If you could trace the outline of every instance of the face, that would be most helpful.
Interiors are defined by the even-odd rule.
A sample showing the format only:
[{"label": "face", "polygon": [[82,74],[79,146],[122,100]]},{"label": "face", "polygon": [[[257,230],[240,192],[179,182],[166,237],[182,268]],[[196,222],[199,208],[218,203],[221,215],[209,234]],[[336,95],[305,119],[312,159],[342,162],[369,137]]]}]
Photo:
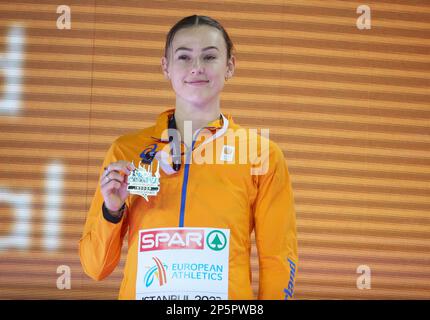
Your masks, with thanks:
[{"label": "face", "polygon": [[175,35],[168,53],[168,62],[163,56],[162,61],[163,71],[165,75],[171,82],[177,98],[195,105],[204,105],[209,103],[215,99],[219,99],[219,95],[223,88],[226,77],[232,77],[235,62],[232,56],[227,64],[227,53],[226,44],[222,34],[218,29],[208,26],[198,26],[179,30]]}]

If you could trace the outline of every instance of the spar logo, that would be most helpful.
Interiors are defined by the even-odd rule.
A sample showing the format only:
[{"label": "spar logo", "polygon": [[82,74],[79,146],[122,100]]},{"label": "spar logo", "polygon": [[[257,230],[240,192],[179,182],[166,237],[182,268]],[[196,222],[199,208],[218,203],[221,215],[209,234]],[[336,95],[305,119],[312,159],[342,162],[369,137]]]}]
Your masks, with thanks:
[{"label": "spar logo", "polygon": [[215,251],[219,251],[225,248],[227,244],[227,238],[225,234],[222,231],[218,230],[214,230],[210,232],[206,238],[206,241],[209,248]]},{"label": "spar logo", "polygon": [[204,230],[200,229],[190,229],[182,228],[176,229],[168,229],[145,231],[140,231],[139,251],[141,252],[157,250],[188,249],[204,250]]},{"label": "spar logo", "polygon": [[156,277],[158,280],[159,286],[164,286],[167,282],[167,278],[166,273],[167,265],[163,264],[159,258],[155,257],[151,258],[154,260],[155,264],[153,267],[148,270],[144,276],[144,283],[146,287],[152,286]]}]

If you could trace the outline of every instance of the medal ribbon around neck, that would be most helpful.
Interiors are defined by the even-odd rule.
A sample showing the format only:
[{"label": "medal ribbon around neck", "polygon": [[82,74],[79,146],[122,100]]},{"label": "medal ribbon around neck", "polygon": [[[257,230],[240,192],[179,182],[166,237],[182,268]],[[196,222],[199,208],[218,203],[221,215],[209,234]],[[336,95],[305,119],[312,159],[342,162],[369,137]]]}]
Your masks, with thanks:
[{"label": "medal ribbon around neck", "polygon": [[[159,162],[161,168],[167,175],[171,175],[178,172],[174,170],[169,162],[169,155],[166,151],[162,150],[156,152],[155,157]],[[209,138],[205,140],[202,144],[199,145],[199,147],[202,147],[207,144],[211,142],[225,134],[228,128],[229,124],[229,120],[222,114],[221,115],[223,120],[223,124],[222,128]],[[194,142],[200,132],[203,128],[200,128],[193,136],[193,140]],[[187,150],[191,150],[190,149],[184,142],[184,144]]]}]

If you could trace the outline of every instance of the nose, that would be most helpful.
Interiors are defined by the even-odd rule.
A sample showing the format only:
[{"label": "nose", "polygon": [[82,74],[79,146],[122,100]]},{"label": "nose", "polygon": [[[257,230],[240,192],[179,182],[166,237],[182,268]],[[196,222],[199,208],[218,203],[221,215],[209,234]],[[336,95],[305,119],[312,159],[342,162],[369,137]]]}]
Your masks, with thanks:
[{"label": "nose", "polygon": [[191,71],[192,74],[202,74],[203,72],[203,68],[202,64],[201,64],[199,59],[195,59],[195,61],[193,63]]}]

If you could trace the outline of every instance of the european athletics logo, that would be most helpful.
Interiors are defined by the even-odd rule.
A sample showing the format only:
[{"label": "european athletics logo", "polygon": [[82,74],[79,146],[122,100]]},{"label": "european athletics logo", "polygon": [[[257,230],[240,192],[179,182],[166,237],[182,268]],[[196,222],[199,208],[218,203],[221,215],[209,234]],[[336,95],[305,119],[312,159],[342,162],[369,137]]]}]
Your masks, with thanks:
[{"label": "european athletics logo", "polygon": [[167,282],[167,278],[166,273],[167,265],[163,264],[159,258],[155,257],[153,257],[154,263],[155,261],[155,266],[154,266],[147,271],[144,277],[144,282],[146,287],[147,287],[151,286],[154,281],[154,278],[157,277],[159,281],[159,285],[162,286],[166,284]]}]

